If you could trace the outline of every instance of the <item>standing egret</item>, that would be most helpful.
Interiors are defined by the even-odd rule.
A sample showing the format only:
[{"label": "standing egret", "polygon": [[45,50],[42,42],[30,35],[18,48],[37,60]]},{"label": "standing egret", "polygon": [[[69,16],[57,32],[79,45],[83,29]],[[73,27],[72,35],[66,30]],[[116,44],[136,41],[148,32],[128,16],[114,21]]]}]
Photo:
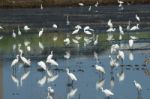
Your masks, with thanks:
[{"label": "standing egret", "polygon": [[96,35],[96,38],[93,44],[96,45],[98,44],[98,41],[99,35]]},{"label": "standing egret", "polygon": [[129,43],[129,48],[133,48],[134,41],[135,40],[131,39],[127,42]]},{"label": "standing egret", "polygon": [[22,57],[23,51],[21,51],[20,56],[20,57],[24,64],[28,65],[29,67],[31,64],[31,63],[30,59],[26,59],[23,55]]},{"label": "standing egret", "polygon": [[13,60],[11,64],[11,68],[12,67],[18,63],[19,61],[19,55],[16,55],[16,59]]},{"label": "standing egret", "polygon": [[43,5],[41,3],[40,8],[42,11],[43,9]]},{"label": "standing egret", "polygon": [[53,88],[49,86],[48,89],[48,94],[47,99],[53,99],[54,95],[54,89]]},{"label": "standing egret", "polygon": [[77,80],[76,76],[72,73],[70,72],[68,68],[66,68],[67,75],[68,75],[72,82],[72,86],[73,85],[73,81],[77,81]]},{"label": "standing egret", "polygon": [[87,34],[93,34],[91,33],[95,30],[93,28],[92,30],[89,26],[85,26],[84,29],[84,33]]},{"label": "standing egret", "polygon": [[18,27],[18,35],[21,35],[22,34],[19,26]]},{"label": "standing egret", "polygon": [[12,37],[15,38],[16,38],[16,34],[13,29]]},{"label": "standing egret", "polygon": [[110,28],[113,28],[113,25],[111,20],[110,18],[107,24]]},{"label": "standing egret", "polygon": [[53,51],[50,52],[52,53],[48,55],[47,60],[47,61],[53,58]]},{"label": "standing egret", "polygon": [[43,51],[44,50],[44,46],[39,40],[39,49],[40,47]]},{"label": "standing egret", "polygon": [[25,32],[26,31],[30,30],[30,29],[26,24],[24,27]]},{"label": "standing egret", "polygon": [[119,6],[121,8],[123,8],[123,6],[122,6],[124,2],[120,0],[118,0]]},{"label": "standing egret", "polygon": [[67,16],[67,18],[66,25],[70,25],[69,16]]},{"label": "standing egret", "polygon": [[142,90],[141,84],[140,86],[140,82],[139,84],[136,80],[132,81],[134,82],[135,86],[139,92],[140,91]]},{"label": "standing egret", "polygon": [[112,32],[116,31],[116,28],[110,28],[105,31],[107,32]]},{"label": "standing egret", "polygon": [[128,24],[126,28],[128,30],[130,30],[131,21],[129,19]]},{"label": "standing egret", "polygon": [[65,53],[64,58],[69,59],[70,57],[71,56],[69,51],[66,51],[66,55]]},{"label": "standing egret", "polygon": [[124,52],[119,50],[118,53],[117,58],[122,60],[123,61],[125,57]]},{"label": "standing egret", "polygon": [[50,59],[45,62],[52,64],[51,65],[59,66],[57,65],[59,65],[54,59]]},{"label": "standing egret", "polygon": [[106,97],[110,97],[110,96],[114,95],[114,93],[107,89],[103,89],[103,87],[101,87],[102,92],[104,93]]},{"label": "standing egret", "polygon": [[98,7],[99,3],[98,1],[97,1],[94,6],[97,7]]},{"label": "standing egret", "polygon": [[136,14],[135,16],[136,20],[140,22],[140,17]]},{"label": "standing egret", "polygon": [[88,11],[90,12],[92,8],[92,6],[89,6]]},{"label": "standing egret", "polygon": [[131,31],[139,30],[139,24],[137,24],[137,25],[130,28]]},{"label": "standing egret", "polygon": [[42,28],[39,32],[38,36],[39,35],[40,38],[42,36],[44,29]]}]

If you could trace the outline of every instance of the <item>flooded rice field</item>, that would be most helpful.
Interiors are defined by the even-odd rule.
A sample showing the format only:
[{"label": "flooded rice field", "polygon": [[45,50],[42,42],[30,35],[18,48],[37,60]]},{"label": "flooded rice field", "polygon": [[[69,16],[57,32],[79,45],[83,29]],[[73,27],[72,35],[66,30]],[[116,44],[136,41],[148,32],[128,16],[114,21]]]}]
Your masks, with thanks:
[{"label": "flooded rice field", "polygon": [[37,9],[0,9],[0,20],[0,84],[0,99],[109,99],[131,99],[149,99],[150,97],[150,45],[150,9],[149,11],[150,5],[129,5],[124,7],[124,9],[120,9],[116,6],[82,7],[51,8]]}]

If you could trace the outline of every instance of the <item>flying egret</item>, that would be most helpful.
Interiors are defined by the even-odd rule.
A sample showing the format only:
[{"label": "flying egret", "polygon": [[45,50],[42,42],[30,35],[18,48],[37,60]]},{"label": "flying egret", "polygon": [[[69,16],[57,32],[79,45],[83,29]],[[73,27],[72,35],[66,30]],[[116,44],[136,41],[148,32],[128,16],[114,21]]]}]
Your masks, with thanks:
[{"label": "flying egret", "polygon": [[110,96],[114,95],[114,93],[107,89],[103,89],[103,87],[101,87],[102,92],[104,93],[106,97],[110,97]]},{"label": "flying egret", "polygon": [[13,60],[11,64],[11,67],[15,66],[19,61],[19,55],[16,55],[16,59]]},{"label": "flying egret", "polygon": [[72,82],[72,86],[73,85],[73,81],[77,81],[77,80],[76,76],[72,73],[70,72],[68,68],[66,68],[67,75],[68,75]]},{"label": "flying egret", "polygon": [[141,84],[140,86],[140,82],[139,84],[136,80],[132,81],[134,82],[135,86],[139,92],[140,91],[142,90]]},{"label": "flying egret", "polygon": [[39,35],[40,38],[42,36],[44,29],[42,28],[39,32],[38,36]]},{"label": "flying egret", "polygon": [[136,14],[135,16],[136,20],[140,22],[140,17]]},{"label": "flying egret", "polygon": [[26,31],[30,30],[30,29],[26,24],[24,27],[25,32]]}]

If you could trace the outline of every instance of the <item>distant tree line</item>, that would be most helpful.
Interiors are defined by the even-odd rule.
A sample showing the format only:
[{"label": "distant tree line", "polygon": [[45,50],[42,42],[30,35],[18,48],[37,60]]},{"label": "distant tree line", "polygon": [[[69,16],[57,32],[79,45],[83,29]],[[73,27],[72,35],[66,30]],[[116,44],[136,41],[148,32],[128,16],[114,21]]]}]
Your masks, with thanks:
[{"label": "distant tree line", "polygon": [[[78,6],[78,3],[82,2],[83,3],[86,5],[93,5],[98,1],[101,5],[112,4],[117,4],[117,0],[0,0],[0,7],[39,7],[41,4],[46,7],[55,6]],[[141,4],[146,3],[150,3],[150,0],[121,0],[125,2],[125,4],[134,4],[138,3]]]}]

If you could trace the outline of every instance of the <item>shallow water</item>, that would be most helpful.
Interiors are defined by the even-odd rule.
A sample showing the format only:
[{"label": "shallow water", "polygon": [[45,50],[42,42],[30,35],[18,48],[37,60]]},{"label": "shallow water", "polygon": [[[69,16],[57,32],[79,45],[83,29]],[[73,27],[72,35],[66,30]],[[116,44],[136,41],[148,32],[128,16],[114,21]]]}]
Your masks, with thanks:
[{"label": "shallow water", "polygon": [[[150,79],[150,73],[148,60],[150,59],[149,18],[149,5],[136,5],[125,8],[124,13],[126,15],[134,16],[137,12],[141,17],[141,27],[140,31],[132,32],[125,32],[125,35],[122,41],[116,40],[111,41],[107,41],[107,33],[104,32],[107,27],[106,23],[110,17],[114,21],[116,28],[118,24],[127,25],[123,23],[126,22],[130,19],[129,17],[123,18],[123,12],[119,11],[117,6],[110,6],[97,8],[100,12],[86,12],[87,8],[52,8],[46,9],[42,11],[38,9],[1,9],[0,12],[5,13],[0,15],[1,25],[5,27],[3,31],[2,29],[0,34],[5,36],[0,42],[0,64],[1,75],[0,98],[5,99],[47,99],[48,93],[48,87],[51,86],[54,90],[53,99],[106,99],[100,88],[101,87],[112,90],[111,91],[115,94],[109,98],[114,99],[126,99],[128,96],[128,99],[150,99],[150,85],[149,87]],[[65,46],[63,40],[69,35],[70,39],[73,39],[75,37],[69,33],[73,30],[75,25],[79,24],[83,25],[89,25],[97,31],[91,36],[85,35],[81,32],[78,36],[82,37],[79,44],[74,44],[72,41],[69,46]],[[116,53],[110,54],[110,48],[112,44],[120,44],[120,50],[124,51],[125,55],[124,61],[118,60],[119,66],[111,69],[109,54],[114,58],[116,57]],[[49,77],[45,71],[41,71],[36,63],[42,60],[42,61],[46,61],[47,56],[51,53],[52,49],[54,52],[54,59],[59,63],[58,67],[46,64],[53,75],[52,77]],[[19,54],[18,49],[18,44],[22,44],[21,48],[24,52],[23,55],[31,60],[31,66],[27,66],[20,60],[16,66],[12,67],[10,66],[13,59]],[[71,82],[66,72],[66,68],[69,68],[71,72],[75,74],[78,80],[74,82],[72,86],[68,86]],[[135,41],[135,43],[132,49],[129,49],[128,44],[128,40],[130,35],[136,35],[139,39]],[[16,29],[15,30],[17,34],[17,26],[19,25],[23,34],[23,35],[15,37],[15,39],[11,37],[12,29]],[[95,64],[103,66],[106,72],[104,75],[96,71]],[[143,89],[139,94],[133,82],[135,80],[140,83]],[[70,26],[63,25],[66,19],[65,16],[67,15],[71,16],[70,21],[72,22]],[[44,35],[40,38],[38,38],[38,31],[41,27],[45,28]],[[86,45],[84,43],[83,37],[89,38],[93,36],[92,42]],[[30,42],[31,51],[29,53],[24,45],[25,40]],[[28,32],[23,31],[22,26],[23,28],[24,24],[28,24],[32,29]],[[99,35],[98,44],[94,46],[93,43],[95,35]],[[71,56],[70,59],[65,59],[64,56],[66,51],[70,52]],[[57,23],[59,27],[57,31],[51,27],[53,23]],[[118,32],[114,33],[116,39],[118,37]],[[58,40],[54,41],[52,37],[58,37]],[[99,17],[105,24],[99,22]],[[94,56],[94,53],[97,53],[97,60]],[[141,6],[139,11],[137,10],[137,6]],[[39,41],[43,47],[39,46]],[[51,80],[55,78],[54,82]],[[60,12],[62,13],[57,13],[56,11]],[[120,12],[120,15],[116,14]],[[122,17],[119,19],[116,17]],[[72,93],[72,96],[68,96]],[[130,18],[134,21],[134,19]]]}]

